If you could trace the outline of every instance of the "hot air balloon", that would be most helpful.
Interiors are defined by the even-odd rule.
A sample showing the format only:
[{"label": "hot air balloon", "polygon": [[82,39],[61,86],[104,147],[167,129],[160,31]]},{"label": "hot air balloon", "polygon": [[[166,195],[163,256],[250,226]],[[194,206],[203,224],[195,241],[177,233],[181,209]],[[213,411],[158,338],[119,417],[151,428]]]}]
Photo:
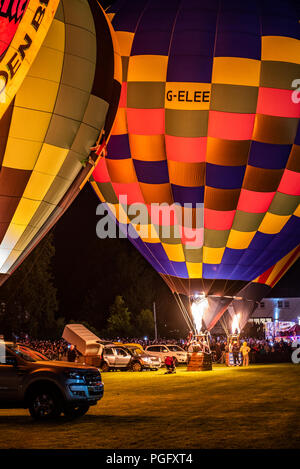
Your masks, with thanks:
[{"label": "hot air balloon", "polygon": [[6,0],[1,2],[0,7],[0,118],[2,117],[21,85],[43,42],[48,31],[59,3],[59,0]]},{"label": "hot air balloon", "polygon": [[231,303],[220,319],[220,323],[227,335],[234,333],[234,327],[233,322],[236,317],[238,320],[238,328],[240,331],[244,328],[252,314],[263,298],[267,296],[271,290],[279,281],[288,270],[300,257],[300,246],[298,246],[256,279],[251,282],[238,293],[236,297]]},{"label": "hot air balloon", "polygon": [[[298,18],[291,2],[278,0],[261,2],[230,0],[164,0],[119,0],[108,10],[119,44],[122,57],[123,79],[120,103],[106,157],[100,160],[93,174],[92,186],[121,229],[166,282],[175,296],[188,322],[191,314],[183,308],[182,294],[191,299],[196,295],[204,296],[208,304],[203,320],[210,330],[241,290],[285,256],[299,244],[300,235],[299,208],[300,182],[300,108],[293,84],[299,75],[300,47]],[[137,221],[133,207],[148,207],[146,221]]]},{"label": "hot air balloon", "polygon": [[[61,0],[50,28],[37,56],[15,97],[7,109],[0,122],[1,145],[0,150],[0,284],[8,277],[66,210],[87,180],[100,152],[90,151],[91,146],[96,149],[108,140],[118,104],[121,88],[121,60],[110,23],[98,2],[83,0]],[[30,1],[24,17],[30,6]]]}]

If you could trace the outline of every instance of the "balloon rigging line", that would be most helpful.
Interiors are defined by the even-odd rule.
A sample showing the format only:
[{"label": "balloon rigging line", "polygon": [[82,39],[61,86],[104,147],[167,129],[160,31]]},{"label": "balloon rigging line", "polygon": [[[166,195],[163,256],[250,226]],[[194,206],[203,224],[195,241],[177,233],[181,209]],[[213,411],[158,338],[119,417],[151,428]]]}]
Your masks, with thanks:
[{"label": "balloon rigging line", "polygon": [[180,303],[182,307],[182,310],[185,312],[186,316],[190,322],[190,323],[193,327],[194,328],[193,322],[190,317],[186,308],[185,309],[185,305],[184,305],[180,296],[178,292],[177,295]]},{"label": "balloon rigging line", "polygon": [[185,320],[190,330],[194,330],[195,332],[195,327],[184,305],[183,304],[179,294],[178,293],[174,291],[173,294],[174,297],[177,303],[179,308],[182,313]]},{"label": "balloon rigging line", "polygon": [[[222,326],[227,336],[229,336],[229,331],[226,324],[224,317],[224,315],[222,315],[219,320],[220,320]],[[227,311],[226,309],[225,313]]]},{"label": "balloon rigging line", "polygon": [[47,244],[45,242],[44,245],[36,258],[33,262],[31,266],[26,273],[23,278],[22,281],[19,282],[17,287],[7,301],[7,304],[10,304],[11,300],[15,297],[16,293],[18,292],[20,288],[24,283],[28,276],[32,271],[36,264],[40,259],[42,255],[46,249]]},{"label": "balloon rigging line", "polygon": [[[175,284],[163,266],[157,258],[151,251],[149,247],[145,244],[144,245],[149,252],[152,257],[157,262],[168,277],[170,282],[173,287],[172,291],[173,295],[182,314],[189,328],[195,330],[194,326],[186,309],[183,304],[181,299],[179,295],[176,291],[176,287]],[[177,293],[178,297],[177,299],[176,295]]]}]

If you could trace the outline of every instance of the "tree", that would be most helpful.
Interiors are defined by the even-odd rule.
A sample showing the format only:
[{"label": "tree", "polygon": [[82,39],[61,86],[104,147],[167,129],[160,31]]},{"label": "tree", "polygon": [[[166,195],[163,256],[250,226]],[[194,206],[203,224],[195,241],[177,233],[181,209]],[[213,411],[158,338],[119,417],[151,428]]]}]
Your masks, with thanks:
[{"label": "tree", "polygon": [[50,232],[41,242],[7,281],[1,289],[0,294],[0,302],[2,305],[2,314],[0,320],[0,326],[5,335],[9,336],[13,333],[18,334],[25,332],[34,337],[55,337],[62,324],[60,319],[58,324],[55,315],[58,308],[58,304],[56,294],[57,292],[53,282],[52,269],[52,261],[55,251],[52,234]]},{"label": "tree", "polygon": [[140,336],[144,336],[153,337],[154,335],[154,319],[153,312],[149,309],[143,309],[139,314],[136,319],[136,324],[139,337]]},{"label": "tree", "polygon": [[128,309],[121,295],[117,295],[114,302],[110,309],[110,316],[108,317],[107,324],[108,324],[107,331],[108,336],[113,337],[126,337],[131,336],[132,332],[131,317],[131,313]]},{"label": "tree", "polygon": [[[104,332],[110,312],[110,307],[117,295],[121,295],[132,315],[133,320],[138,316],[142,309],[151,309],[155,300],[157,308],[157,322],[158,334],[165,337],[169,330],[180,329],[182,338],[189,332],[181,312],[170,290],[161,277],[128,239],[100,239],[96,237],[95,226],[99,218],[96,214],[96,208],[99,202],[90,186],[87,183],[69,209],[57,223],[54,230],[56,252],[54,264],[54,270],[60,308],[59,313],[68,322],[73,319],[79,322],[82,318],[97,329]],[[73,226],[77,228],[72,230],[72,236],[67,236]]]}]

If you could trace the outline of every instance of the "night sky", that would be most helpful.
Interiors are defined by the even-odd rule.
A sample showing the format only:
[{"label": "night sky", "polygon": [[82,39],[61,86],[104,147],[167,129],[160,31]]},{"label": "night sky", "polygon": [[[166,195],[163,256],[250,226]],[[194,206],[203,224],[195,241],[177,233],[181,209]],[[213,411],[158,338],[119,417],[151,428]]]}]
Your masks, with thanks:
[{"label": "night sky", "polygon": [[[58,298],[60,306],[59,314],[64,316],[66,320],[75,319],[83,320],[82,313],[85,298],[92,289],[99,297],[99,306],[93,314],[88,318],[92,325],[99,328],[104,327],[107,314],[116,294],[121,294],[124,287],[128,291],[132,288],[134,293],[134,285],[130,285],[130,280],[133,276],[132,282],[138,280],[140,289],[146,289],[150,280],[155,289],[155,298],[158,322],[161,331],[165,328],[169,330],[176,329],[185,330],[187,326],[170,290],[161,278],[127,239],[99,239],[96,234],[96,225],[100,218],[96,213],[96,208],[99,202],[98,198],[88,182],[77,198],[55,226],[53,230],[56,250],[54,266],[55,284],[58,290]],[[125,260],[121,265],[121,273],[118,269],[116,262],[117,258],[125,255]],[[137,262],[143,274],[137,279],[134,277]],[[140,302],[140,310],[146,307],[152,307],[152,304],[144,304],[141,297]],[[123,286],[125,278],[127,285]],[[136,263],[132,265],[131,260]]]}]

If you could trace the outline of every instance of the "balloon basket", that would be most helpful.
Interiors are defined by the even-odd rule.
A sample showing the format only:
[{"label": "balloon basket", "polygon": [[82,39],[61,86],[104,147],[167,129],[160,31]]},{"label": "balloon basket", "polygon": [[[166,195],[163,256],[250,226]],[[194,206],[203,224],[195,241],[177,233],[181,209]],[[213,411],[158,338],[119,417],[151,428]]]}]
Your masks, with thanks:
[{"label": "balloon basket", "polygon": [[[233,353],[229,352],[227,352],[225,358],[225,362],[227,366],[235,366],[234,363]],[[242,355],[243,354],[239,353],[239,362],[241,366],[243,360],[242,359]]]},{"label": "balloon basket", "polygon": [[192,352],[190,359],[187,366],[187,371],[211,371],[212,369],[212,357],[211,353],[207,353],[199,351],[200,352]]},{"label": "balloon basket", "polygon": [[239,333],[234,333],[236,334],[229,334],[228,337],[229,342],[231,343],[235,342],[239,342]]}]

